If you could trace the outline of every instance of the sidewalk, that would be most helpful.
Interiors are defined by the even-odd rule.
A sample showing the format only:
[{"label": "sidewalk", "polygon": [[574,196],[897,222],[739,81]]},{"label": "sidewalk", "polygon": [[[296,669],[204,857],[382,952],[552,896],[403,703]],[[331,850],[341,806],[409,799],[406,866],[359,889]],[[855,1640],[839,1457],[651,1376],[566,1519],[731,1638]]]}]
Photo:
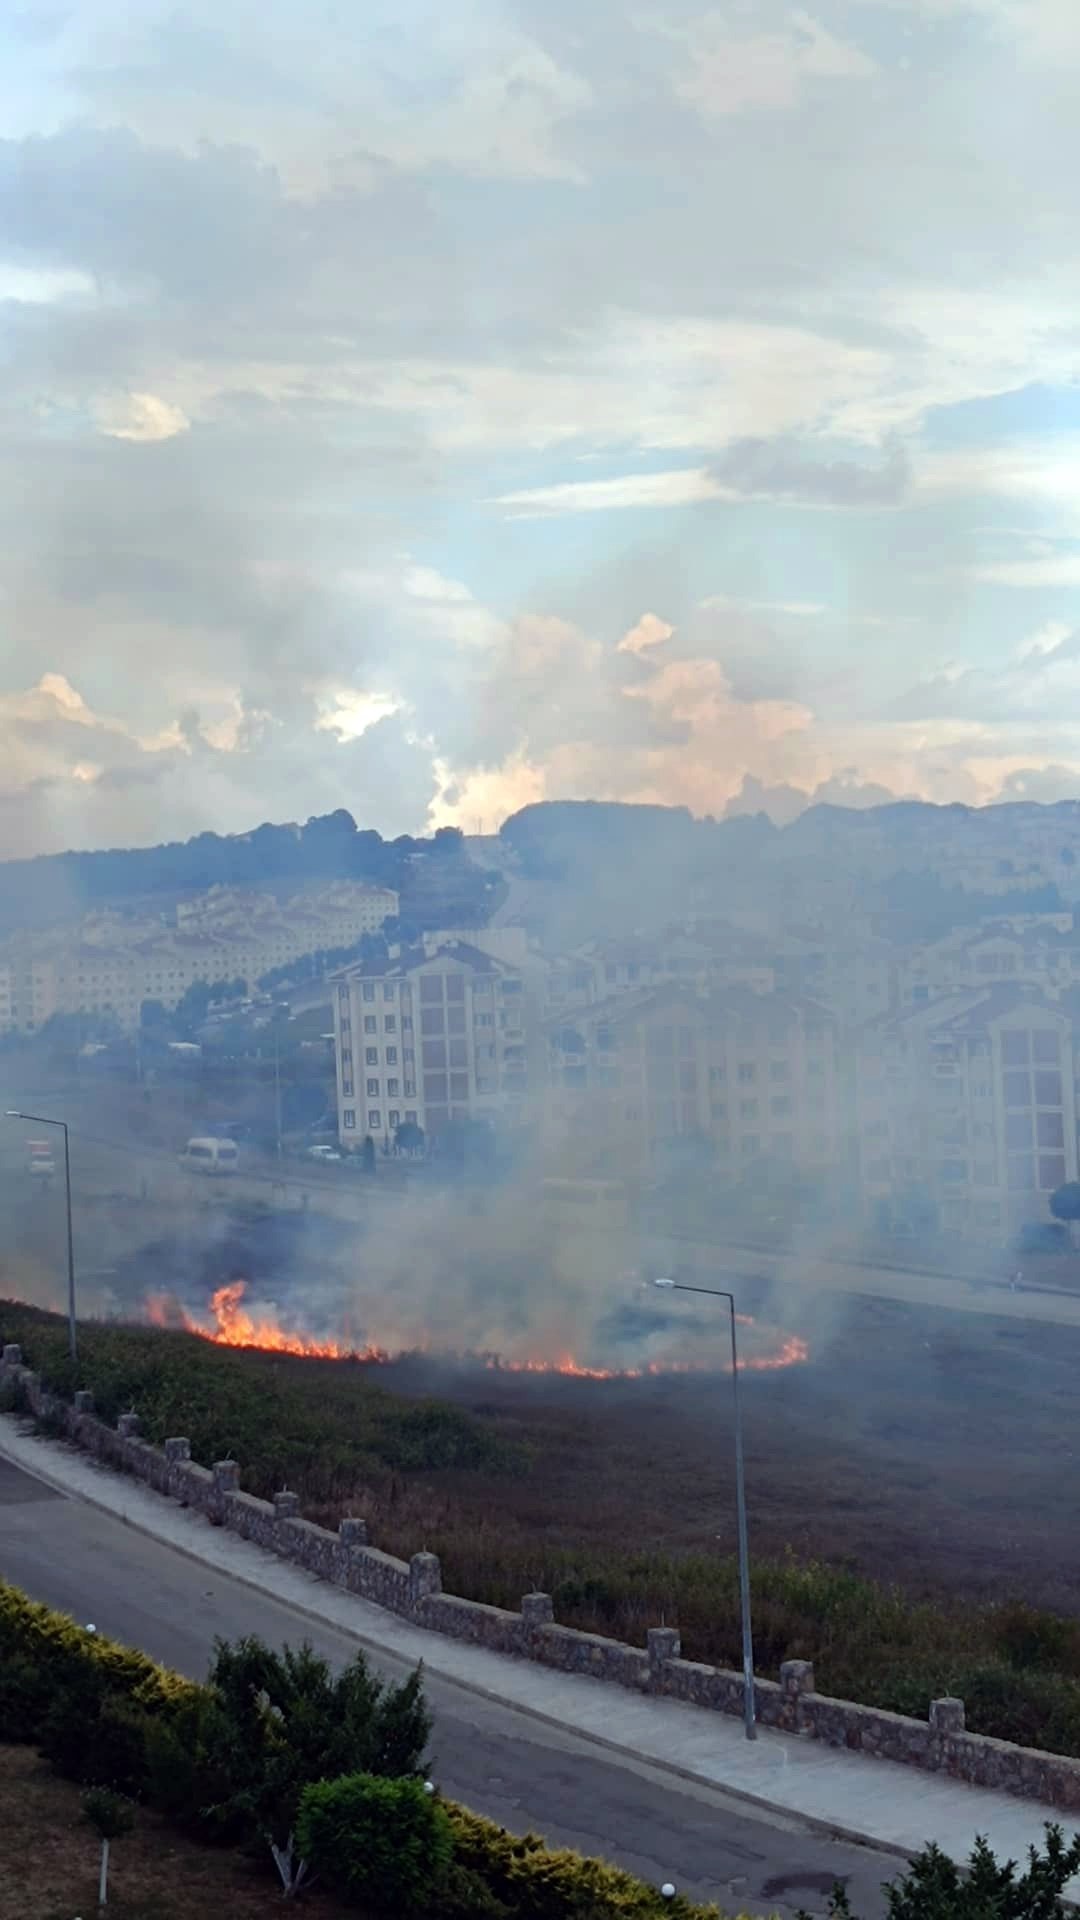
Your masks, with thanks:
[{"label": "sidewalk", "polygon": [[[621,1751],[816,1831],[910,1855],[932,1840],[954,1858],[965,1859],[977,1834],[984,1835],[999,1857],[1025,1858],[1028,1846],[1041,1843],[1046,1821],[1067,1821],[1049,1807],[763,1729],[754,1743],[747,1743],[740,1720],[679,1703],[642,1697],[611,1684],[557,1672],[431,1634],[336,1589],[78,1454],[65,1444],[40,1439],[8,1418],[0,1419],[0,1455],[74,1498],[82,1499],[152,1537],[328,1625],[350,1633],[372,1651],[423,1664],[433,1674],[566,1729],[615,1753]],[[1068,1892],[1080,1903],[1080,1876]]]}]

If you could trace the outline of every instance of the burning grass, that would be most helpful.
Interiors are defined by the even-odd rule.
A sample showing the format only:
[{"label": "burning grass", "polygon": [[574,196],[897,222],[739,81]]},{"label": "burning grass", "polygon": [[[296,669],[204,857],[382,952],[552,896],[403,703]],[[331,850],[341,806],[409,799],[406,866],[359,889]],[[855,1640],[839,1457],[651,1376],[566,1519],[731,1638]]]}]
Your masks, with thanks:
[{"label": "burning grass", "polygon": [[[678,1622],[687,1656],[738,1666],[739,1612],[732,1532],[716,1538],[730,1507],[722,1434],[724,1383],[678,1377],[623,1384],[462,1369],[420,1358],[370,1367],[233,1348],[177,1331],[85,1326],[81,1375],[108,1418],[135,1404],[149,1438],[187,1432],[203,1463],[233,1453],[249,1490],[267,1496],[286,1482],[298,1491],[307,1517],[332,1525],[346,1511],[366,1513],[379,1545],[405,1557],[422,1544],[441,1555],[448,1590],[513,1607],[528,1590],[550,1590],[562,1622],[640,1644],[647,1625]],[[886,1487],[843,1445],[849,1478],[840,1478],[840,1452],[826,1452],[830,1422],[844,1444],[843,1413],[826,1371],[797,1368],[759,1378],[746,1396],[758,1672],[774,1675],[784,1657],[812,1657],[823,1691],[921,1715],[937,1693],[960,1693],[973,1729],[1080,1755],[1080,1623],[1025,1605],[924,1596],[933,1514],[904,1487],[913,1545],[898,1551],[897,1517]],[[0,1304],[0,1328],[59,1391],[72,1389],[63,1322],[33,1309]],[[844,1551],[843,1517],[853,1538],[861,1528],[887,1564],[907,1574],[908,1593],[813,1556]],[[912,1387],[896,1309],[880,1353],[902,1363],[900,1385],[910,1414]],[[803,1503],[802,1559],[785,1550],[793,1504]],[[1040,1353],[1035,1379],[1046,1402],[1048,1362]],[[936,1465],[943,1469],[950,1448],[938,1425]],[[995,1513],[1007,1455],[997,1450]],[[430,1397],[435,1381],[467,1404]],[[1016,1379],[1016,1357],[1006,1352],[1003,1377]],[[846,1352],[836,1378],[851,1378]],[[777,1487],[788,1501],[777,1520]]]}]

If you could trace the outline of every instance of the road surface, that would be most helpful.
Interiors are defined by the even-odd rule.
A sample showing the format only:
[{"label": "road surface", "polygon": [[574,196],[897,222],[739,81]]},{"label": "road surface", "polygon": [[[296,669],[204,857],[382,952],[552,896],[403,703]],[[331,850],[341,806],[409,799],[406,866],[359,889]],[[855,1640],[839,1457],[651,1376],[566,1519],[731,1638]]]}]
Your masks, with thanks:
[{"label": "road surface", "polygon": [[[516,1831],[540,1830],[550,1841],[614,1860],[654,1884],[670,1879],[691,1896],[754,1912],[825,1912],[829,1888],[836,1879],[847,1880],[855,1911],[869,1920],[885,1911],[879,1884],[903,1869],[899,1858],[802,1832],[796,1823],[746,1810],[731,1797],[632,1759],[611,1753],[432,1675],[425,1685],[435,1718],[430,1771],[447,1794]],[[254,1632],[273,1644],[308,1640],[337,1663],[356,1651],[349,1638],[78,1501],[60,1494],[0,1457],[0,1574],[34,1596],[196,1678],[204,1677],[214,1637]],[[394,1678],[406,1671],[403,1661],[380,1654],[373,1663]]]}]

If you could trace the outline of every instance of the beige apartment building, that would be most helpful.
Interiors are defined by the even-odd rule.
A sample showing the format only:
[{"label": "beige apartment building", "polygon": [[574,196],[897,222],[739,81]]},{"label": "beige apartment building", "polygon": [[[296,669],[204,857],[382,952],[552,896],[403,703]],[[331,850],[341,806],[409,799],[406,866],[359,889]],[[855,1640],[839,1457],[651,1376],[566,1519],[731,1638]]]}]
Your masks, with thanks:
[{"label": "beige apartment building", "polygon": [[837,1023],[830,1011],[818,1002],[798,996],[762,994],[735,988],[708,997],[706,1007],[709,1035],[709,1085],[712,1133],[720,1163],[734,1177],[761,1158],[804,1171],[823,1171],[837,1163],[841,1133],[840,1082]]},{"label": "beige apartment building", "polygon": [[582,1170],[611,1164],[622,1172],[648,1170],[664,1147],[686,1136],[706,1137],[710,1126],[709,1071],[709,1028],[703,1003],[692,989],[668,983],[624,991],[611,997],[551,1013],[545,1022],[548,1046],[547,1132],[555,1163]]},{"label": "beige apartment building", "polygon": [[333,977],[339,1139],[346,1148],[357,1147],[366,1135],[387,1144],[400,1124],[412,1121],[433,1139],[454,1119],[483,1118],[501,1124],[518,1120],[529,1085],[529,992],[521,970],[460,939],[431,951],[422,946],[391,956],[384,965],[347,967]]},{"label": "beige apartment building", "polygon": [[144,1000],[157,1000],[171,1010],[196,981],[212,985],[242,979],[252,992],[262,975],[321,950],[350,946],[398,912],[398,897],[392,890],[344,883],[299,895],[281,904],[272,896],[216,887],[177,906],[175,928],[147,916],[91,915],[76,928],[12,936],[0,956],[0,1030],[37,1031],[53,1014],[110,1014],[127,1031],[136,1027]]},{"label": "beige apartment building", "polygon": [[929,1202],[944,1230],[989,1239],[1004,1237],[1026,1223],[1049,1219],[1049,1197],[1058,1186],[1077,1177],[1077,1133],[1072,1021],[1067,1011],[1031,988],[998,984],[942,997],[865,1030],[857,1055],[858,1128],[861,1178],[868,1211],[903,1220],[913,1203]]}]

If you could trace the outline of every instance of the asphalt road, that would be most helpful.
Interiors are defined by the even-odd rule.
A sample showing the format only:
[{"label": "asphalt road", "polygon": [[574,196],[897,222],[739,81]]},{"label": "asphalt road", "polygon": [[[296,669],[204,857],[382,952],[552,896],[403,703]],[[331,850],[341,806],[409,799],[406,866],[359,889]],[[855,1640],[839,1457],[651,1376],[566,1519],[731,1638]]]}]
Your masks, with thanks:
[{"label": "asphalt road", "polygon": [[[426,1690],[435,1715],[430,1772],[448,1794],[516,1831],[539,1830],[552,1842],[611,1859],[655,1884],[672,1878],[683,1891],[727,1908],[792,1915],[799,1907],[822,1914],[834,1880],[846,1880],[856,1912],[870,1920],[884,1911],[880,1883],[902,1869],[899,1859],[802,1832],[796,1824],[746,1811],[731,1797],[597,1747],[474,1694],[461,1684],[429,1676]],[[0,1457],[0,1574],[32,1595],[196,1678],[204,1677],[214,1637],[256,1632],[271,1643],[310,1641],[336,1663],[356,1651],[348,1636],[183,1555],[77,1500],[63,1496]],[[407,1670],[401,1660],[379,1654],[372,1663],[395,1678]]]}]

